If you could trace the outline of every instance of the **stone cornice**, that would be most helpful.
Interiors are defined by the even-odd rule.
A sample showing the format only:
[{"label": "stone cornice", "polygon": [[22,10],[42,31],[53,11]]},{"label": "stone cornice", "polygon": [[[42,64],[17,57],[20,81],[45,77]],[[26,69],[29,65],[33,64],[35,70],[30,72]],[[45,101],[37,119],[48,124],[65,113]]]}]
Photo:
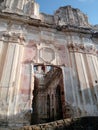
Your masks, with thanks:
[{"label": "stone cornice", "polygon": [[9,13],[0,12],[0,18],[2,18],[6,20],[13,21],[21,22],[27,24],[34,24],[36,26],[42,21],[40,19],[36,19],[29,17],[31,16],[21,15],[17,14]]},{"label": "stone cornice", "polygon": [[55,23],[51,23],[51,24],[44,22],[43,22],[39,19],[35,19],[25,15],[21,15],[17,14],[9,13],[0,12],[0,18],[11,21],[20,22],[23,24],[35,26],[40,27],[50,28],[55,29],[59,31],[66,32],[78,32],[88,34],[92,34],[93,30],[92,32],[92,28],[88,27],[83,27],[71,25],[62,25],[64,26],[55,25]]}]

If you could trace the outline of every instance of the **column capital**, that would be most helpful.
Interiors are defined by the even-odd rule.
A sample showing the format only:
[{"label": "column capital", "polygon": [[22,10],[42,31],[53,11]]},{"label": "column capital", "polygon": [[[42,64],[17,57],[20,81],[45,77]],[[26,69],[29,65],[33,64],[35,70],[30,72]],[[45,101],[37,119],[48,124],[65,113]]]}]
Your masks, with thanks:
[{"label": "column capital", "polygon": [[87,53],[93,54],[97,54],[98,52],[98,50],[94,44],[82,44],[76,43],[70,42],[72,43],[68,43],[67,48],[68,46],[69,51],[72,51],[80,53],[86,53],[89,54]]},{"label": "column capital", "polygon": [[17,43],[20,44],[24,44],[25,40],[23,33],[15,32],[10,32],[12,31],[8,32],[4,32],[3,35],[3,40],[7,42]]}]

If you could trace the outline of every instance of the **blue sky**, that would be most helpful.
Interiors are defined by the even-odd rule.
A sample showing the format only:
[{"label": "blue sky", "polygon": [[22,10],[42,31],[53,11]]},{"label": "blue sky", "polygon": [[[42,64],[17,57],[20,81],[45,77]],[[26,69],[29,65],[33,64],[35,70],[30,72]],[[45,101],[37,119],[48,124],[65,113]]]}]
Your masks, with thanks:
[{"label": "blue sky", "polygon": [[40,11],[48,14],[53,14],[55,11],[56,10],[61,6],[71,5],[71,6],[75,8],[79,8],[80,10],[86,14],[87,14],[88,18],[89,18],[89,22],[94,25],[97,24],[98,24],[98,0],[36,0],[37,2],[38,4],[39,2],[40,7]]}]

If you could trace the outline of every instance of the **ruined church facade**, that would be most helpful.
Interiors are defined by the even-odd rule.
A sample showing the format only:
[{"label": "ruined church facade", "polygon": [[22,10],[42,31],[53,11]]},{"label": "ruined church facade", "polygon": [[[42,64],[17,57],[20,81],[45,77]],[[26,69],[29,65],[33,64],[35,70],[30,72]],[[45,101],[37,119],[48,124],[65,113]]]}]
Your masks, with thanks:
[{"label": "ruined church facade", "polygon": [[39,5],[33,0],[9,0],[2,0],[0,4],[0,122],[10,125],[18,124],[19,125],[24,125],[32,123],[42,123],[56,120],[66,118],[86,116],[98,116],[98,27],[89,24],[87,16],[78,9],[73,8],[70,6],[61,7],[55,11],[54,15],[50,15],[39,12]]}]

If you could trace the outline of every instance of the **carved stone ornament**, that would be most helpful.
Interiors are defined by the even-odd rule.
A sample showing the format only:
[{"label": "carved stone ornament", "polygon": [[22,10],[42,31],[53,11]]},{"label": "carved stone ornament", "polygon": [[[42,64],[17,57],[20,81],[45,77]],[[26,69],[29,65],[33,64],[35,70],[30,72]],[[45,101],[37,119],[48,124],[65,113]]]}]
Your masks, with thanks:
[{"label": "carved stone ornament", "polygon": [[12,43],[17,43],[24,44],[25,39],[24,38],[23,34],[22,33],[12,32],[5,32],[3,35],[5,41],[14,42]]},{"label": "carved stone ornament", "polygon": [[54,60],[55,58],[55,54],[53,50],[53,49],[45,47],[43,48],[41,48],[39,52],[40,55],[39,55],[42,60],[46,62],[50,62]]},{"label": "carved stone ornament", "polygon": [[69,51],[76,51],[74,52],[78,51],[76,52],[89,53],[96,54],[98,50],[97,49],[95,46],[96,45],[90,44],[83,44],[73,43],[69,43],[68,46]]}]

